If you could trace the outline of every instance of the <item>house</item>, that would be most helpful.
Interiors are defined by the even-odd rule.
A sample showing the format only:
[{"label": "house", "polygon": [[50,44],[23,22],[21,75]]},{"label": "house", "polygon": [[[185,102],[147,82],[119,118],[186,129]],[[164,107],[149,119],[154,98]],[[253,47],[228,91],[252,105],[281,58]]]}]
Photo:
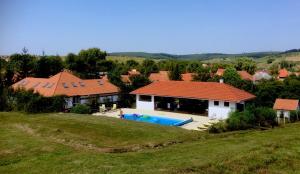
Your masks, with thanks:
[{"label": "house", "polygon": [[[246,80],[253,81],[253,76],[246,71],[237,71],[240,76],[243,80]],[[223,75],[225,71],[225,69],[219,68],[216,73],[216,75],[220,76],[224,76]]]},{"label": "house", "polygon": [[287,71],[288,70],[284,68],[279,70],[277,78],[280,80],[283,80],[289,76],[289,72]]},{"label": "house", "polygon": [[259,70],[261,71],[256,71],[254,75],[253,76],[253,81],[269,80],[273,79],[272,78],[272,76],[265,70]]},{"label": "house", "polygon": [[276,111],[277,115],[278,122],[280,118],[288,118],[286,119],[290,120],[290,113],[291,111],[295,111],[299,110],[299,100],[293,99],[276,99],[275,103],[274,104],[273,109]]},{"label": "house", "polygon": [[168,71],[160,71],[157,73],[151,73],[149,77],[149,80],[153,82],[162,81],[170,81],[168,73]]},{"label": "house", "polygon": [[[153,82],[162,81],[170,81],[169,76],[169,71],[160,71],[157,73],[151,73],[149,77],[149,80]],[[193,77],[194,73],[185,73],[180,75],[182,75],[182,80],[185,81],[192,81],[193,79]]]},{"label": "house", "polygon": [[212,82],[199,82],[177,81],[159,81],[140,88],[130,93],[136,95],[136,108],[140,110],[151,110],[151,111],[160,109],[177,110],[182,112],[186,112],[185,108],[193,108],[188,111],[195,113],[197,109],[201,115],[207,115],[211,119],[224,119],[228,118],[230,112],[244,109],[245,102],[255,98],[255,96],[245,91],[241,90],[229,85],[224,83]]},{"label": "house", "polygon": [[101,103],[116,102],[119,100],[118,93],[119,95],[119,88],[109,82],[106,76],[100,79],[81,79],[74,75],[68,70],[65,70],[51,77],[47,78],[40,78],[28,77],[12,85],[12,88],[15,89],[21,88],[27,90],[31,89],[40,94],[46,97],[56,96],[57,95],[65,95],[66,104],[65,107],[66,109],[70,108],[79,103],[84,104],[91,102],[95,102],[99,104]]},{"label": "house", "polygon": [[127,75],[121,75],[121,78],[122,82],[127,83],[125,84],[130,84],[131,82],[130,77],[137,75],[140,75],[140,72],[138,70],[134,69],[133,69],[129,71],[128,70]]}]

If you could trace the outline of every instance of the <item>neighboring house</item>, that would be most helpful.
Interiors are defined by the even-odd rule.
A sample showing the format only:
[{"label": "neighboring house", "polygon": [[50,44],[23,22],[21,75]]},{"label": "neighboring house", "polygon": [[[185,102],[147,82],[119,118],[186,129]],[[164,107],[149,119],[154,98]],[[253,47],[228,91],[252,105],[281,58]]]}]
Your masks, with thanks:
[{"label": "neighboring house", "polygon": [[40,94],[46,97],[49,97],[59,95],[65,95],[66,104],[65,106],[67,109],[72,107],[76,104],[80,103],[83,104],[88,103],[92,101],[101,104],[99,103],[117,102],[119,99],[118,95],[119,93],[119,88],[109,82],[106,76],[101,79],[88,79],[84,80],[77,77],[69,71],[65,70],[49,78],[38,78],[28,77],[12,85],[13,88],[16,89],[21,88],[27,90],[31,89]]},{"label": "neighboring house", "polygon": [[276,99],[275,103],[274,104],[273,109],[276,110],[277,116],[278,121],[281,118],[288,118],[286,119],[290,120],[290,112],[293,111],[299,110],[299,100],[293,99]]},{"label": "neighboring house", "polygon": [[[149,77],[149,80],[153,82],[164,81],[170,81],[169,76],[169,71],[160,71],[157,73],[151,73]],[[193,79],[193,74],[195,73],[185,73],[180,75],[182,75],[182,80],[185,81],[192,81]]]},{"label": "neighboring house", "polygon": [[121,78],[122,82],[127,83],[125,84],[130,84],[131,82],[130,77],[137,75],[140,75],[140,72],[138,70],[134,69],[133,69],[129,71],[128,70],[127,75],[121,75]]},{"label": "neighboring house", "polygon": [[285,69],[281,69],[279,70],[277,78],[280,80],[283,80],[289,76],[289,71],[288,73],[287,69],[283,68]]},{"label": "neighboring house", "polygon": [[168,71],[160,71],[157,73],[151,73],[149,77],[149,80],[153,82],[164,81],[170,81],[168,73]]},{"label": "neighboring house", "polygon": [[255,81],[267,80],[271,80],[272,78],[272,77],[266,70],[263,70],[255,72],[255,74],[253,76],[253,81],[254,81],[257,82]]},{"label": "neighboring house", "polygon": [[168,109],[172,110],[177,108],[181,108],[181,102],[185,102],[188,100],[190,101],[188,105],[196,110],[199,105],[191,106],[191,103],[195,103],[199,102],[202,106],[206,107],[208,117],[211,119],[224,119],[228,118],[230,112],[238,110],[243,110],[246,101],[250,100],[255,98],[255,96],[245,91],[236,88],[227,84],[215,82],[197,82],[175,81],[161,81],[159,82],[155,82],[131,92],[131,94],[136,95],[136,108],[142,110],[151,110],[162,109],[159,107],[165,105]]},{"label": "neighboring house", "polygon": [[[240,76],[243,80],[246,80],[253,81],[253,76],[246,71],[237,71]],[[216,73],[216,75],[220,76],[224,76],[223,75],[225,71],[225,69],[219,68]]]}]

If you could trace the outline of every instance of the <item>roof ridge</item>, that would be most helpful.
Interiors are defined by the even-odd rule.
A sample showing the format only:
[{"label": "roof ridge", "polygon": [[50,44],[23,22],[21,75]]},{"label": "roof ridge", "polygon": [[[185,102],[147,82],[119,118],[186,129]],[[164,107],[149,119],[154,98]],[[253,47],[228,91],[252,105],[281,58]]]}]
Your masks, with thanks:
[{"label": "roof ridge", "polygon": [[56,84],[54,89],[52,95],[54,95],[56,90],[58,86],[58,82],[60,81],[63,71],[59,73],[59,77]]}]

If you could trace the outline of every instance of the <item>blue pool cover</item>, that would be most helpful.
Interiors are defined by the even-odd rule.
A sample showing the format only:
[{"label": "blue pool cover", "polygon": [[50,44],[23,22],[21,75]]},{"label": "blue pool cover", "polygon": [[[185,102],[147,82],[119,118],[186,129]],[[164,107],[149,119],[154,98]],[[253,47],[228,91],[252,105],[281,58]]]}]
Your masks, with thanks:
[{"label": "blue pool cover", "polygon": [[191,119],[183,120],[170,118],[154,116],[147,115],[133,114],[123,114],[123,118],[127,120],[130,120],[144,122],[150,123],[163,125],[168,126],[181,126],[188,123],[193,121],[192,117]]}]

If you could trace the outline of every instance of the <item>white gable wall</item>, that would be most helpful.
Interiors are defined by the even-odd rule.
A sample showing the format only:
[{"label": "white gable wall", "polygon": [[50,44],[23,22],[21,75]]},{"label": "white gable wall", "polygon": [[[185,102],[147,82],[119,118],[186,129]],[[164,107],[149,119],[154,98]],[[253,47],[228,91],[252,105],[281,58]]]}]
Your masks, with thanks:
[{"label": "white gable wall", "polygon": [[151,96],[151,101],[142,101],[140,100],[140,96],[138,95],[136,95],[136,109],[143,110],[149,110],[154,111],[154,96]]},{"label": "white gable wall", "polygon": [[208,109],[208,117],[211,119],[221,119],[219,120],[227,119],[229,115],[229,113],[236,110],[236,103],[234,102],[229,102],[229,108],[228,106],[224,106],[224,101],[219,101],[219,105],[217,106],[214,105],[214,101],[213,100],[209,100]]}]

